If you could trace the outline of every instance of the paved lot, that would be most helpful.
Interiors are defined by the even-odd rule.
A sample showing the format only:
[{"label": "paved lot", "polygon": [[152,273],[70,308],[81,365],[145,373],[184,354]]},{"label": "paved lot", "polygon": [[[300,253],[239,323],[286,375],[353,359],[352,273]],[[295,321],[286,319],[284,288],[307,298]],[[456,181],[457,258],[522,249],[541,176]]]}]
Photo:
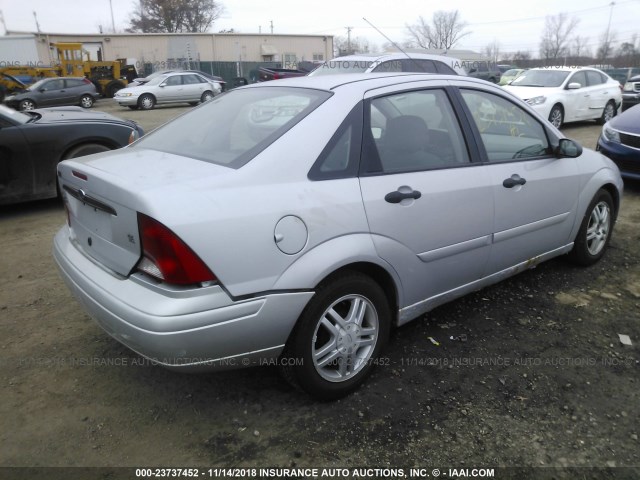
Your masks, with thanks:
[{"label": "paved lot", "polygon": [[[0,208],[0,389],[0,466],[321,466],[442,467],[553,466],[640,467],[640,382],[639,377],[640,313],[640,186],[628,183],[620,217],[610,250],[600,264],[588,269],[572,267],[561,258],[445,306],[395,332],[381,365],[364,388],[351,397],[335,403],[316,403],[287,386],[272,368],[197,375],[180,375],[148,364],[107,336],[82,311],[59,279],[50,254],[52,237],[65,220],[61,205],[54,200]],[[95,107],[140,122],[147,131],[194,107],[165,107],[150,111],[131,111],[102,99]],[[565,128],[565,134],[593,148],[601,127],[587,123]],[[639,471],[614,470],[609,478],[633,478]],[[617,333],[631,335],[632,347],[621,346]],[[434,346],[427,337],[439,339],[440,347]],[[582,470],[581,478],[597,478]]]}]

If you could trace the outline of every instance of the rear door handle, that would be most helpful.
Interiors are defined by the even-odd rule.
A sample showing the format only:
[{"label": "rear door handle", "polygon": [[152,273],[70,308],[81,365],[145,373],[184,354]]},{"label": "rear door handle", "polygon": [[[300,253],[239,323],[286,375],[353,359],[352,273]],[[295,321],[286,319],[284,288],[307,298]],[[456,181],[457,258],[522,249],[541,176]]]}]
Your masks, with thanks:
[{"label": "rear door handle", "polygon": [[419,199],[421,196],[421,192],[416,190],[411,190],[413,191],[404,193],[399,191],[394,191],[389,193],[385,196],[385,200],[389,203],[399,203],[405,199],[411,198],[415,200]]},{"label": "rear door handle", "polygon": [[523,185],[526,183],[526,179],[525,179],[521,177],[517,174],[513,174],[512,176],[508,178],[503,181],[503,186],[506,188],[512,188],[516,186],[517,185]]}]

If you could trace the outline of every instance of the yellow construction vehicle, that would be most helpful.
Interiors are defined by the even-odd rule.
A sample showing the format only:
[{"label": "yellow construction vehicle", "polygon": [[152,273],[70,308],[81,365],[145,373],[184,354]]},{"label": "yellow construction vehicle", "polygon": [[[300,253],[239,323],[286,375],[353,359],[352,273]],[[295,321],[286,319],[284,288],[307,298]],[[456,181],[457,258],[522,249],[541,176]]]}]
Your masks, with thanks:
[{"label": "yellow construction vehicle", "polygon": [[58,69],[59,75],[64,76],[68,76],[85,77],[92,81],[99,93],[106,97],[110,98],[119,90],[124,87],[132,80],[138,76],[134,66],[130,65],[125,65],[120,61],[94,61],[90,59],[89,53],[83,50],[81,43],[51,43],[52,47],[56,50],[59,64]]}]

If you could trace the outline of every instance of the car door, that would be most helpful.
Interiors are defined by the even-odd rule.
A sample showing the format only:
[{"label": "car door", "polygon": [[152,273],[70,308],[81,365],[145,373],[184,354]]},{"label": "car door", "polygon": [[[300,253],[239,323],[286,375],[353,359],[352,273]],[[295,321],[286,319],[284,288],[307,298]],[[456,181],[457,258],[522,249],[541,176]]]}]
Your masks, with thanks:
[{"label": "car door", "polygon": [[614,95],[613,89],[619,87],[615,84],[607,82],[607,78],[602,74],[594,70],[586,70],[585,72],[587,80],[588,98],[588,105],[589,113],[588,118],[599,118],[601,117],[606,104]]},{"label": "car door", "polygon": [[16,125],[0,117],[0,204],[5,204],[23,198],[27,198],[35,193],[33,162],[29,146],[23,134],[20,125]]},{"label": "car door", "polygon": [[[565,92],[566,97],[565,108],[565,121],[571,121],[589,119],[589,101],[590,93],[587,84],[587,78],[584,71],[579,71],[571,75],[566,84],[567,86]],[[581,86],[578,88],[568,88],[572,84],[577,84]]]},{"label": "car door", "polygon": [[158,103],[169,103],[179,101],[181,101],[183,90],[182,79],[182,75],[172,75],[161,83],[156,96]]},{"label": "car door", "polygon": [[495,212],[493,234],[493,246],[486,275],[493,274],[566,246],[571,243],[570,234],[576,220],[576,204],[580,183],[577,159],[569,158],[558,158],[553,154],[545,128],[538,120],[515,101],[498,94],[470,88],[460,88],[461,96],[475,127],[476,134],[482,147],[493,191]]},{"label": "car door", "polygon": [[65,105],[67,100],[67,91],[65,87],[64,79],[53,79],[45,83],[40,89],[38,97],[36,101],[38,107]]},{"label": "car door", "polygon": [[436,304],[450,292],[481,278],[489,257],[493,218],[493,193],[486,167],[473,162],[474,155],[467,145],[461,126],[454,112],[449,96],[444,88],[419,88],[419,84],[412,84],[412,90],[397,92],[397,87],[376,91],[366,100],[360,186],[371,235],[378,254],[396,270],[400,276],[407,306],[421,304],[427,299]]},{"label": "car door", "polygon": [[199,101],[201,97],[203,92],[207,89],[208,84],[204,78],[196,74],[190,74],[188,75],[184,75],[183,79],[184,89],[185,101]]}]

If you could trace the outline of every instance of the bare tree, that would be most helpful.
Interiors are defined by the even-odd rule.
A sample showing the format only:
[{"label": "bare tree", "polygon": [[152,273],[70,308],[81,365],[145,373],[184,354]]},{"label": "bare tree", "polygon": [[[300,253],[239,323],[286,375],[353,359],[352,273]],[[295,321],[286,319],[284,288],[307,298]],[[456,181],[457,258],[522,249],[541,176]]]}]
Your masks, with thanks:
[{"label": "bare tree", "polygon": [[410,43],[414,46],[426,49],[443,49],[447,50],[451,48],[465,36],[472,32],[465,31],[467,23],[462,21],[461,17],[457,9],[453,11],[437,11],[432,15],[431,25],[420,15],[417,25],[406,25]]},{"label": "bare tree", "polygon": [[156,33],[203,32],[208,30],[224,11],[224,6],[216,0],[139,0],[131,16],[129,32]]},{"label": "bare tree", "polygon": [[598,61],[603,66],[609,58],[613,56],[613,44],[616,40],[616,34],[611,32],[610,34],[608,30],[601,35],[599,45],[597,49],[597,54],[596,54]]},{"label": "bare tree", "polygon": [[556,60],[569,54],[569,40],[572,33],[579,22],[579,19],[575,17],[570,18],[566,13],[561,13],[554,16],[547,16],[545,19],[545,25],[540,44],[540,54],[543,59],[548,60]]},{"label": "bare tree", "polygon": [[495,39],[493,42],[485,46],[483,52],[492,62],[497,63],[499,58],[500,52],[500,43]]},{"label": "bare tree", "polygon": [[575,58],[586,57],[591,57],[591,51],[589,47],[589,37],[584,37],[577,35],[572,39],[570,51],[570,55]]}]

